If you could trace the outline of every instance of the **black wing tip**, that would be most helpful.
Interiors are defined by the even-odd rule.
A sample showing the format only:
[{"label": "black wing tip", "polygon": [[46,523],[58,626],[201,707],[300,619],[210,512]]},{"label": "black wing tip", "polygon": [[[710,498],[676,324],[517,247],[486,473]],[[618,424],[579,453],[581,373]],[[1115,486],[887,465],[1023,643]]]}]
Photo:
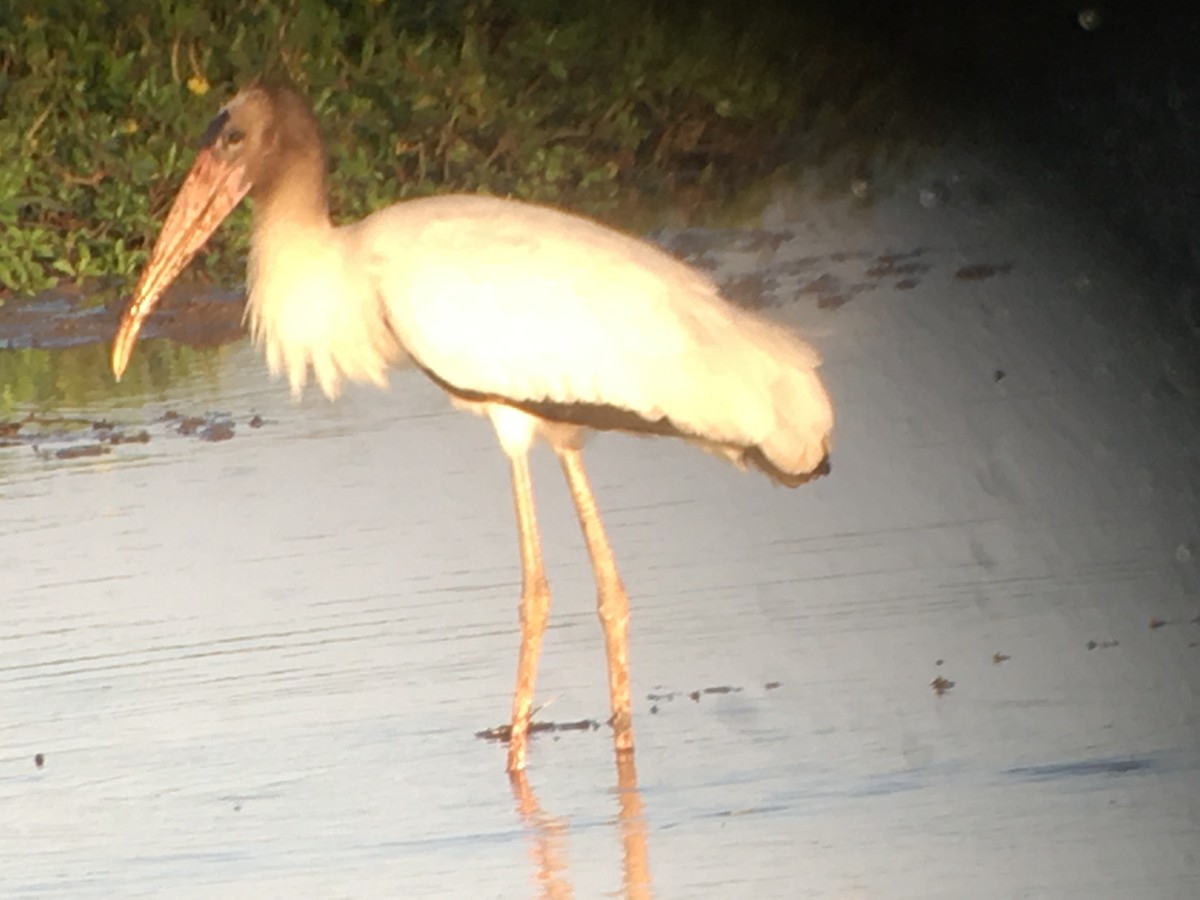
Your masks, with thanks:
[{"label": "black wing tip", "polygon": [[418,367],[433,381],[451,394],[473,402],[492,402],[511,406],[546,420],[596,430],[681,438],[710,450],[741,468],[752,467],[763,473],[774,483],[793,488],[829,474],[832,470],[828,448],[819,463],[810,470],[799,473],[784,470],[772,462],[758,445],[747,447],[711,441],[679,427],[667,417],[651,419],[624,408],[602,404],[520,400],[459,388],[418,363]]},{"label": "black wing tip", "polygon": [[831,456],[827,451],[819,463],[811,470],[799,473],[785,471],[774,464],[763,452],[760,447],[755,446],[747,449],[742,458],[749,464],[764,474],[774,483],[791,488],[795,488],[831,473]]}]

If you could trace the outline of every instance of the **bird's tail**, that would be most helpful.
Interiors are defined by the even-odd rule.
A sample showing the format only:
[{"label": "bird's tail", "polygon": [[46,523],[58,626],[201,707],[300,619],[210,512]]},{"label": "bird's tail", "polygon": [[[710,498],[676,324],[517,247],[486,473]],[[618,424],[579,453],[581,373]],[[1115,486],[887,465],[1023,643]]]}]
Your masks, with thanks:
[{"label": "bird's tail", "polygon": [[695,410],[693,423],[678,423],[702,437],[702,441],[740,467],[758,469],[777,483],[793,487],[829,472],[833,419],[832,403],[818,373],[820,358],[816,351],[789,329],[738,309],[734,327],[714,349],[708,366],[695,367],[710,402]]}]

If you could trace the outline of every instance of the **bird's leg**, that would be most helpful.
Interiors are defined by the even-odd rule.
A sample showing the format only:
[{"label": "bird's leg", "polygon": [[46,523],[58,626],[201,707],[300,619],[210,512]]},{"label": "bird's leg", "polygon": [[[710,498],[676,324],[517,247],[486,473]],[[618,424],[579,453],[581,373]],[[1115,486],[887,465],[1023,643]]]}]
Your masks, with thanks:
[{"label": "bird's leg", "polygon": [[555,448],[568,483],[590,556],[597,588],[598,614],[604,631],[615,747],[619,753],[632,750],[633,744],[627,637],[629,616],[628,601],[583,465],[581,453],[578,447],[560,445]]},{"label": "bird's leg", "polygon": [[522,592],[519,610],[521,629],[521,641],[513,703],[507,768],[511,773],[525,769],[527,740],[539,654],[549,612],[550,595],[543,564],[526,447],[526,451],[511,456],[511,473],[518,528],[522,573]]}]

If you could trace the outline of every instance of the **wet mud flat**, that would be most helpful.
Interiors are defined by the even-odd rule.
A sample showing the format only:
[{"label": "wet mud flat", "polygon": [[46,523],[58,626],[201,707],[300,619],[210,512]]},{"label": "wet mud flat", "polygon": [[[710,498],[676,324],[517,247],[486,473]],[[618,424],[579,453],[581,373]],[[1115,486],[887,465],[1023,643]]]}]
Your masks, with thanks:
[{"label": "wet mud flat", "polygon": [[[1193,383],[1166,365],[1173,348],[1122,316],[1131,286],[1096,248],[1055,243],[1068,229],[945,207],[876,211],[822,232],[801,222],[743,232],[663,232],[659,238],[712,272],[743,302],[797,325],[819,346],[839,416],[834,475],[794,493],[777,490],[677,443],[600,435],[587,447],[589,469],[629,594],[636,761],[612,755],[602,641],[592,580],[569,497],[549,453],[532,459],[553,606],[538,677],[539,712],[525,778],[505,776],[502,723],[509,709],[518,642],[519,571],[506,464],[487,423],[454,411],[419,375],[398,373],[389,392],[351,389],[335,405],[309,395],[294,403],[246,341],[224,349],[172,390],[107,381],[70,413],[34,405],[5,415],[0,504],[4,599],[0,609],[0,896],[777,896],[822,898],[1197,897],[1200,623]],[[118,310],[93,314],[92,340],[108,341]],[[40,450],[76,444],[109,452],[46,458]],[[236,299],[214,316],[241,323]]]},{"label": "wet mud flat", "polygon": [[[649,235],[662,247],[684,261],[710,273],[733,303],[752,309],[769,309],[796,302],[812,302],[821,310],[834,311],[851,300],[878,290],[910,291],[941,270],[962,282],[982,281],[1011,274],[1013,261],[985,256],[966,262],[956,254],[920,246],[896,250],[847,250],[799,256],[777,251],[794,245],[801,236],[794,230],[780,228],[739,231],[732,240],[728,230],[698,229],[664,231]],[[110,342],[128,297],[111,297],[99,307],[74,288],[26,298],[6,297],[0,305],[0,349],[59,348]],[[235,342],[247,335],[243,322],[244,292],[185,282],[173,284],[143,328],[142,339],[165,338],[187,347],[210,348]],[[735,268],[748,263],[745,271],[730,271]]]}]

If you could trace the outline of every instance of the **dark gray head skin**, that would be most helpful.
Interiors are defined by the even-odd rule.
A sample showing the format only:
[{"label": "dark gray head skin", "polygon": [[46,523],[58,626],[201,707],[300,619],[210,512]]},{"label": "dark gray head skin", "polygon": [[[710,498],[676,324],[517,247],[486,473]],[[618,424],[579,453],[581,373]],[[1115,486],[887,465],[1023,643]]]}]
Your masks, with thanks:
[{"label": "dark gray head skin", "polygon": [[244,167],[245,177],[250,185],[249,196],[258,203],[268,200],[284,180],[317,188],[323,198],[325,191],[326,163],[320,141],[317,122],[308,100],[292,87],[280,84],[257,84],[241,90],[210,122],[201,139],[201,149],[208,149],[221,163]]},{"label": "dark gray head skin", "polygon": [[142,324],[159,300],[162,293],[200,249],[222,221],[247,193],[253,198],[255,224],[273,219],[328,226],[325,160],[313,111],[305,98],[289,86],[258,84],[240,91],[207,126],[197,155],[170,209],[115,336],[110,364],[118,380],[124,371]]}]

